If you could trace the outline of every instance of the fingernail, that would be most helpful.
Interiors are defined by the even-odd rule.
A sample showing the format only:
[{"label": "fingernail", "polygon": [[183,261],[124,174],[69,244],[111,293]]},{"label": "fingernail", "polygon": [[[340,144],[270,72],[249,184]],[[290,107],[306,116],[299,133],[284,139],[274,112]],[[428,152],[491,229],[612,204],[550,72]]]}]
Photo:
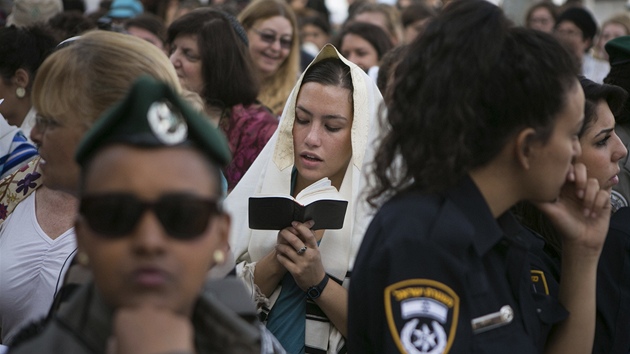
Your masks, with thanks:
[{"label": "fingernail", "polygon": [[592,213],[591,213],[590,217],[593,218],[597,218],[597,214],[598,213],[594,212]]},{"label": "fingernail", "polygon": [[584,190],[580,190],[582,189],[578,190],[577,189],[577,194],[578,198],[582,199],[584,196]]},{"label": "fingernail", "polygon": [[315,222],[314,220],[308,220],[306,224],[309,229],[314,226]]},{"label": "fingernail", "polygon": [[297,227],[298,226],[298,222],[296,221],[294,221],[290,224],[294,227]]},{"label": "fingernail", "polygon": [[590,215],[591,211],[587,208],[585,209],[584,210],[584,216],[587,217]]}]

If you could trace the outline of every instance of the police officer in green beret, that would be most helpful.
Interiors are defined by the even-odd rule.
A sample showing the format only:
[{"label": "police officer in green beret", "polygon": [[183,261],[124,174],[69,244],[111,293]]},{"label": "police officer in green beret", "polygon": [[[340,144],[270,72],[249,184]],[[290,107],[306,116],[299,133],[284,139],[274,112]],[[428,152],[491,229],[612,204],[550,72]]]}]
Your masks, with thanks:
[{"label": "police officer in green beret", "polygon": [[225,138],[201,115],[188,106],[169,86],[145,77],[138,80],[125,99],[106,113],[85,136],[75,155],[82,171],[79,214],[76,221],[78,248],[77,259],[93,273],[93,282],[83,285],[48,323],[41,335],[10,349],[16,353],[279,353],[284,352],[257,320],[254,306],[241,283],[234,279],[207,281],[208,270],[226,260],[230,219],[221,209],[222,194],[220,168],[229,162],[230,154]]}]

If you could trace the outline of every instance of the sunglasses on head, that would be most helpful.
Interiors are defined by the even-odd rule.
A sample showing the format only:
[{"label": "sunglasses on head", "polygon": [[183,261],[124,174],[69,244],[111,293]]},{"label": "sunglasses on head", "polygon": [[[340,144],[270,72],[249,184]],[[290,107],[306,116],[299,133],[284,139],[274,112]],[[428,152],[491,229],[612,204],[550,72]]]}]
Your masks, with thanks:
[{"label": "sunglasses on head", "polygon": [[291,49],[292,43],[293,43],[292,39],[288,39],[284,37],[277,36],[276,33],[266,32],[260,31],[256,29],[252,28],[253,31],[259,35],[260,39],[264,42],[268,44],[273,44],[278,40],[279,40],[281,48],[286,49]]},{"label": "sunglasses on head", "polygon": [[106,238],[120,238],[131,233],[144,213],[148,209],[152,210],[168,234],[175,239],[188,240],[198,237],[208,228],[211,218],[221,213],[219,204],[216,200],[203,198],[189,194],[166,194],[153,201],[146,201],[128,193],[112,193],[114,194],[91,195],[86,196],[81,199],[79,212],[85,219],[91,229]]}]

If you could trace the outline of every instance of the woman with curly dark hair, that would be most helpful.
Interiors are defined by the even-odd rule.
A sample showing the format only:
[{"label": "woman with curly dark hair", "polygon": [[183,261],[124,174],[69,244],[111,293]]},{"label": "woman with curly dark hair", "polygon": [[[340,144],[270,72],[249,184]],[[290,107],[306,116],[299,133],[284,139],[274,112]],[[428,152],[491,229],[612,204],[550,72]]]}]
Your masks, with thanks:
[{"label": "woman with curly dark hair", "polygon": [[[600,189],[596,179],[587,179],[584,165],[572,162],[581,152],[578,135],[583,123],[584,95],[578,82],[576,65],[553,37],[541,32],[513,27],[499,8],[483,0],[452,1],[411,47],[395,72],[395,86],[387,114],[388,129],[375,155],[375,181],[368,200],[381,206],[366,233],[354,267],[349,296],[349,351],[362,353],[405,352],[409,353],[490,352],[532,353],[536,352],[591,353],[595,319],[595,288],[597,264],[608,227],[610,215],[609,192]],[[557,298],[533,292],[528,249],[531,242],[508,209],[521,200],[532,200],[549,215],[564,239],[561,288]]]}]

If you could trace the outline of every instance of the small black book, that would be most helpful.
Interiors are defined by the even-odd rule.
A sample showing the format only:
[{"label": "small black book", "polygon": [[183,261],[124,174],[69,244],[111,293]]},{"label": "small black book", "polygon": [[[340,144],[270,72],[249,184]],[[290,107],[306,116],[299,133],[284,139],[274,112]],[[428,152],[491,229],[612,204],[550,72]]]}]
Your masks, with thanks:
[{"label": "small black book", "polygon": [[315,230],[324,229],[342,229],[348,202],[342,198],[336,188],[331,185],[327,177],[306,188],[294,198],[287,195],[262,195],[249,198],[249,225],[250,229],[269,230],[281,230],[290,226],[293,221],[304,222],[314,219],[315,223],[311,229]]}]

